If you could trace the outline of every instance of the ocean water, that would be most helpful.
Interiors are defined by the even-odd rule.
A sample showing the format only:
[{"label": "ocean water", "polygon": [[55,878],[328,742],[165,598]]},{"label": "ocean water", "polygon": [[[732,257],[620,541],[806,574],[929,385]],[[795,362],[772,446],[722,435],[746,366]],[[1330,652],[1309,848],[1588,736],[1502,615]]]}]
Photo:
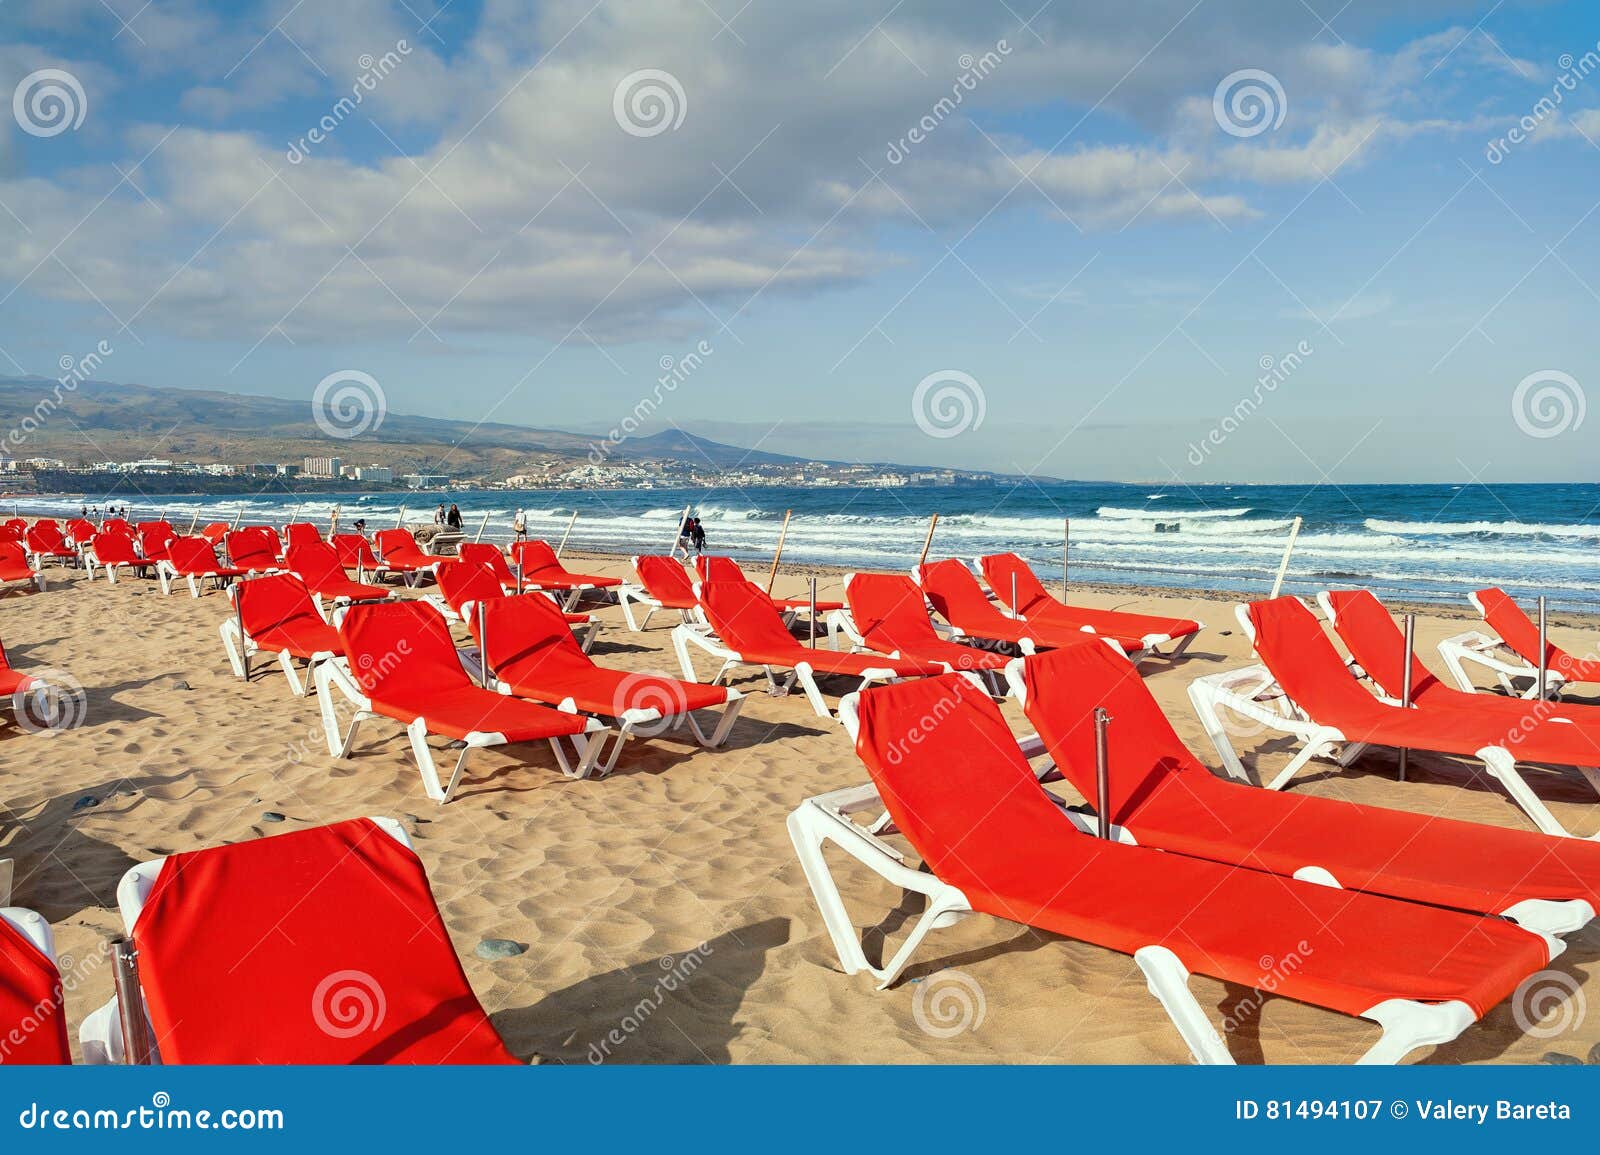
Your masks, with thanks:
[{"label": "ocean water", "polygon": [[[1064,521],[1070,520],[1070,574],[1077,580],[1260,592],[1270,588],[1295,516],[1304,519],[1284,589],[1305,595],[1332,586],[1366,585],[1386,596],[1461,603],[1469,590],[1496,583],[1523,597],[1546,593],[1554,605],[1600,610],[1600,484],[1566,485],[1151,486],[1081,483],[1025,485],[875,489],[788,488],[539,492],[490,491],[452,494],[472,534],[487,514],[486,539],[506,540],[518,504],[526,510],[531,534],[556,542],[576,510],[571,546],[627,552],[666,552],[685,504],[691,503],[707,529],[708,550],[751,562],[770,561],[785,510],[793,510],[784,560],[904,572],[917,558],[932,512],[941,514],[930,557],[960,557],[1011,549],[1028,559],[1046,580],[1060,581]],[[137,517],[162,511],[182,529],[190,518],[285,522],[298,505],[302,519],[325,524],[334,499],[253,496],[169,497],[151,493],[132,502]],[[391,524],[405,505],[408,520],[428,519],[441,495],[385,493],[339,498],[343,524],[364,515],[371,530]],[[28,499],[22,512],[76,513],[79,497]]]}]

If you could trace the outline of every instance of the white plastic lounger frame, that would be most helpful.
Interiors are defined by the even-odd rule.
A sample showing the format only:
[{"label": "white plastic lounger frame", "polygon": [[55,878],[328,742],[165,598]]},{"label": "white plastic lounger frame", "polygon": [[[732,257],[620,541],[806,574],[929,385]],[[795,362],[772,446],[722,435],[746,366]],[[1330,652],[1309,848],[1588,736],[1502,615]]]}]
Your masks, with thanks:
[{"label": "white plastic lounger frame", "polygon": [[[1580,930],[1595,918],[1597,913],[1587,900],[1524,899],[1496,913],[1534,931],[1553,936],[1560,936]],[[1301,881],[1343,889],[1343,885],[1332,871],[1321,865],[1308,862],[1294,870],[1291,877]],[[1055,769],[1054,761],[1047,756],[1042,742],[1035,734],[1018,740],[1025,756],[1031,761],[1044,756],[1044,762],[1035,768],[1041,777]],[[1026,685],[1022,659],[1016,659],[1005,670],[1006,679],[1019,705],[1026,707]],[[1121,842],[1138,844],[1136,835],[1119,826],[1113,826]],[[1073,812],[1069,812],[1085,831],[1093,833],[1093,828]]]},{"label": "white plastic lounger frame", "polygon": [[[1499,637],[1480,630],[1470,630],[1441,641],[1438,648],[1441,657],[1459,688],[1468,693],[1480,692],[1466,669],[1469,664],[1483,667],[1493,674],[1501,688],[1509,695],[1529,699],[1538,697],[1538,670],[1509,647]],[[1564,675],[1553,669],[1546,671],[1546,697],[1559,699],[1566,684]],[[1481,617],[1484,607],[1474,591],[1467,596]]]},{"label": "white plastic lounger frame", "polygon": [[108,583],[114,585],[117,580],[116,570],[120,568],[137,570],[149,567],[154,569],[155,563],[147,562],[116,562],[104,563],[99,560],[92,545],[83,547],[82,556],[88,579],[94,580],[97,567],[104,569]]},{"label": "white plastic lounger frame", "polygon": [[[375,711],[349,671],[344,657],[319,663],[313,671],[318,700],[330,753],[335,758],[349,758],[360,722],[370,718],[389,717]],[[442,805],[449,802],[460,785],[469,756],[473,749],[507,744],[507,737],[497,732],[472,731],[461,743],[461,751],[448,783],[441,784],[433,753],[427,742],[429,731],[425,715],[414,719],[405,727],[427,796]],[[606,728],[591,717],[583,734],[573,735],[576,758],[570,759],[557,736],[547,739],[562,772],[568,777],[583,778],[590,776],[602,751],[602,742],[586,740],[588,736]],[[342,735],[333,693],[336,687],[353,708],[348,729]]]},{"label": "white plastic lounger frame", "polygon": [[224,588],[226,582],[231,581],[235,575],[208,571],[201,573],[181,574],[168,560],[158,560],[154,565],[163,595],[171,595],[171,582],[180,577],[185,578],[192,598],[198,598],[202,596],[201,584],[209,579],[217,583],[218,588]]},{"label": "white plastic lounger frame", "polygon": [[[26,580],[31,582],[39,592],[44,592],[46,588],[46,577],[42,566],[35,566],[28,562],[31,572],[30,577]],[[92,581],[92,571],[90,577]],[[18,579],[19,582],[24,579]]]},{"label": "white plastic lounger frame", "polygon": [[[849,817],[864,810],[882,810],[882,801],[871,784],[808,798],[787,818],[788,831],[844,971],[850,975],[866,971],[878,979],[879,990],[892,986],[929,932],[951,926],[973,912],[969,901],[960,890],[906,864],[903,854],[877,836],[886,827],[882,817],[871,831]],[[870,964],[823,854],[825,843],[832,842],[892,884],[927,896],[927,906],[898,951],[881,969]],[[1145,976],[1148,989],[1165,1010],[1198,1064],[1231,1066],[1235,1060],[1188,986],[1190,972],[1169,948],[1154,944],[1137,949],[1132,956]],[[1358,1016],[1380,1024],[1384,1034],[1357,1062],[1361,1064],[1394,1064],[1419,1047],[1451,1042],[1477,1019],[1469,1006],[1459,1001],[1431,1004],[1405,999],[1387,999]],[[854,742],[859,729],[855,694],[841,701],[840,718]],[[1544,941],[1550,960],[1563,953],[1566,943],[1531,929]],[[1069,811],[1067,815],[1083,830],[1083,821]],[[1127,842],[1118,827],[1112,833]]]},{"label": "white plastic lounger frame", "polygon": [[[1158,647],[1174,641],[1172,635],[1164,633],[1152,633],[1141,636],[1141,649],[1129,655],[1117,642],[1117,647],[1136,667],[1149,657],[1163,657],[1170,661],[1174,661],[1183,655],[1204,628],[1204,622],[1199,622],[1197,631],[1185,635],[1170,653],[1163,653]],[[991,598],[1000,610],[1017,621],[1028,621],[1006,605],[1005,601],[991,593]],[[985,581],[980,558],[973,558],[969,564],[976,577],[981,581]],[[1080,627],[1082,631],[1099,636],[1099,632],[1093,626],[1086,624]]]},{"label": "white plastic lounger frame", "polygon": [[[241,628],[236,614],[225,619],[219,626],[219,633],[235,677],[248,681],[250,659],[259,653],[270,653],[275,656],[290,686],[293,697],[304,697],[311,688],[311,680],[315,667],[321,663],[336,656],[334,651],[315,651],[305,665],[306,676],[303,681],[295,667],[296,657],[287,650],[270,651],[262,648],[256,640]],[[341,607],[335,611],[332,623],[336,627],[343,616],[345,607]],[[319,613],[327,621],[327,616],[319,599],[312,599]],[[234,587],[226,591],[231,603],[234,596]]]},{"label": "white plastic lounger frame", "polygon": [[[1029,656],[1037,652],[1036,641],[1030,636],[1023,635],[1017,643],[985,639],[978,635],[969,634],[953,623],[935,618],[935,626],[949,633],[952,640],[961,641],[969,638],[973,644],[992,648],[997,645],[1016,645],[1018,651],[1024,656]],[[1028,624],[997,601],[994,606],[1006,617],[1018,622],[1019,626]],[[921,565],[914,565],[909,575],[920,590],[922,588]]]},{"label": "white plastic lounger frame", "polygon": [[[721,685],[733,669],[742,666],[760,667],[766,675],[770,687],[780,696],[789,693],[796,684],[800,686],[817,716],[831,719],[833,715],[817,684],[815,673],[810,663],[802,660],[793,667],[787,677],[780,681],[769,664],[748,660],[713,636],[705,634],[687,625],[680,625],[673,628],[672,641],[686,681],[699,682],[689,650],[691,644],[720,660],[722,664],[709,682],[713,685]],[[858,691],[874,684],[900,681],[900,677],[891,667],[865,669]]]},{"label": "white plastic lounger frame", "polygon": [[[433,606],[448,622],[466,622],[474,612],[475,601],[471,600],[463,603],[462,610],[458,612],[440,594],[423,594],[422,600]],[[570,623],[583,653],[589,653],[604,624],[599,618],[590,615],[588,623]],[[526,591],[522,596],[529,596],[533,591]]]},{"label": "white plastic lounger frame", "polygon": [[[1225,710],[1297,739],[1303,748],[1270,782],[1259,783],[1268,789],[1281,790],[1314,758],[1328,757],[1342,767],[1351,765],[1370,743],[1349,741],[1338,728],[1317,724],[1283,692],[1265,666],[1260,664],[1195,679],[1187,689],[1192,705],[1228,773],[1238,781],[1253,782],[1234,749],[1224,715]],[[1502,745],[1487,745],[1474,752],[1490,774],[1543,833],[1563,837],[1578,837],[1561,824],[1523,778],[1510,751]],[[1254,631],[1247,606],[1237,605],[1234,610],[1243,632],[1254,643]],[[1582,766],[1576,768],[1600,792],[1600,770]],[[1350,662],[1354,674],[1364,677],[1364,671]],[[1399,706],[1397,700],[1381,697],[1388,705]],[[1589,839],[1600,840],[1599,831]]]},{"label": "white plastic lounger frame", "polygon": [[[80,1026],[79,1039],[84,1062],[89,1065],[112,1065],[125,1063],[123,1039],[117,998],[114,994],[109,1001],[86,1016]],[[135,865],[124,874],[117,887],[117,900],[125,935],[132,937],[138,919],[147,902],[166,859],[162,857]],[[371,817],[372,821],[386,834],[408,849],[414,849],[412,842],[398,821],[385,817]],[[152,1039],[151,1063],[161,1063],[160,1057]]]},{"label": "white plastic lounger frame", "polygon": [[[664,612],[666,608],[660,600],[650,594],[642,585],[624,581],[622,585],[616,588],[617,598],[630,632],[641,632],[647,628],[650,618],[658,611]],[[703,614],[698,607],[679,610],[681,624],[709,631],[709,625],[705,622]],[[642,618],[635,619],[634,605],[643,606],[645,611]],[[636,570],[639,558],[635,556],[629,560]]]}]

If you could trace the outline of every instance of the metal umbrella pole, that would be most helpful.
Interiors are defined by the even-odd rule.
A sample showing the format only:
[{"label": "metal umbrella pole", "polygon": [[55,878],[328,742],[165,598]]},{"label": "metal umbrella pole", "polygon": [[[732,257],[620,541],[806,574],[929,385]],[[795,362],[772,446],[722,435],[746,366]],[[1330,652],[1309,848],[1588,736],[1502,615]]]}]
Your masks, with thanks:
[{"label": "metal umbrella pole", "polygon": [[817,579],[813,575],[809,580],[809,610],[808,623],[809,645],[812,650],[816,649]]},{"label": "metal umbrella pole", "polygon": [[1545,595],[1538,598],[1538,648],[1539,654],[1537,679],[1537,696],[1540,701],[1546,698],[1548,674],[1547,612]]},{"label": "metal umbrella pole", "polygon": [[1097,833],[1099,838],[1109,840],[1111,836],[1111,823],[1109,811],[1109,796],[1108,725],[1111,718],[1105,707],[1096,707],[1094,714],[1096,759],[1097,819]]},{"label": "metal umbrella pole", "polygon": [[138,974],[138,952],[134,945],[125,938],[116,938],[110,944],[113,966],[113,980],[123,1041],[124,1064],[149,1065],[152,1059],[153,1049]]},{"label": "metal umbrella pole", "polygon": [[[1413,692],[1412,677],[1412,669],[1414,658],[1414,643],[1415,615],[1409,613],[1404,616],[1405,663],[1402,676],[1402,692],[1401,703],[1403,708],[1411,709]],[[1398,766],[1398,780],[1403,782],[1407,779],[1408,763],[1408,749],[1402,746],[1399,751]]]}]

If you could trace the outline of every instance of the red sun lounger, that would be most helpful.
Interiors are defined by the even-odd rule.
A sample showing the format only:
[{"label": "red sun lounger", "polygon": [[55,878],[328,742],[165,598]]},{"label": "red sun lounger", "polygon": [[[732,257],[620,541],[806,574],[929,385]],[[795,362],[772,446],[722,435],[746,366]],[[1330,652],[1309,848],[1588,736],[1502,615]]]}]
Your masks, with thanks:
[{"label": "red sun lounger", "polygon": [[283,532],[284,549],[291,549],[297,545],[324,544],[321,532],[314,524],[297,522],[285,525]]},{"label": "red sun lounger", "polygon": [[945,672],[971,670],[984,672],[986,679],[1007,666],[1008,656],[949,640],[938,633],[929,617],[923,592],[909,577],[899,575],[855,573],[846,575],[844,584],[849,610],[828,615],[830,641],[841,632],[857,647],[900,658],[940,665]]},{"label": "red sun lounger", "polygon": [[[23,673],[12,666],[2,644],[0,644],[0,698],[9,698],[17,724],[26,731],[35,732],[77,727],[82,721],[82,689],[64,672],[46,669],[36,674]],[[0,888],[0,897],[4,897],[4,890]]]},{"label": "red sun lounger", "polygon": [[566,569],[548,544],[535,538],[514,543],[511,547],[513,561],[521,576],[521,588],[568,593],[564,608],[572,609],[586,590],[608,589],[621,586],[622,578],[578,573]]},{"label": "red sun lounger", "polygon": [[1087,629],[1023,621],[1013,617],[988,599],[973,573],[958,559],[947,559],[913,568],[912,576],[938,614],[949,625],[954,636],[1014,645],[1025,655],[1048,648],[1077,644],[1093,633]]},{"label": "red sun lounger", "polygon": [[[491,602],[513,596],[501,585],[490,568],[467,559],[452,559],[439,563],[435,570],[435,578],[440,592],[424,596],[424,600],[433,604],[448,621],[466,621],[477,601]],[[560,611],[566,624],[579,636],[581,651],[588,653],[603,623],[593,615]],[[539,599],[556,606],[555,597],[540,591],[529,591],[519,596]]]},{"label": "red sun lounger", "polygon": [[[617,596],[629,629],[634,632],[642,631],[653,614],[659,610],[676,610],[685,624],[699,625],[703,622],[694,593],[694,580],[677,558],[660,555],[639,555],[630,558],[638,583],[624,583],[618,588]],[[635,619],[634,604],[646,607],[642,619]]]},{"label": "red sun lounger", "polygon": [[[1529,698],[1537,697],[1539,637],[1537,623],[1502,589],[1490,587],[1468,595],[1492,633],[1472,630],[1440,642],[1440,654],[1461,690],[1472,692],[1476,690],[1466,667],[1471,664],[1487,668],[1507,694]],[[1558,697],[1567,686],[1579,683],[1600,683],[1600,659],[1593,651],[1581,657],[1570,654],[1546,638],[1546,696]]]},{"label": "red sun lounger", "polygon": [[177,537],[166,546],[166,556],[156,563],[156,572],[163,594],[170,595],[172,580],[181,577],[185,579],[192,597],[199,598],[203,593],[202,583],[209,579],[220,587],[235,578],[245,576],[246,570],[218,562],[214,546],[203,537]]},{"label": "red sun lounger", "polygon": [[338,605],[386,599],[391,591],[383,587],[350,580],[334,546],[318,540],[288,545],[285,567],[303,581],[319,603],[324,599]]},{"label": "red sun lounger", "polygon": [[[1137,663],[1145,657],[1161,653],[1160,647],[1173,642],[1178,644],[1165,656],[1175,659],[1185,651],[1203,627],[1198,621],[1066,605],[1051,595],[1029,565],[1014,552],[980,557],[977,563],[985,580],[1000,602],[1028,622],[1053,625],[1062,629],[1089,629],[1098,635],[1113,638]],[[1013,587],[1020,606],[1011,604]]]},{"label": "red sun lounger", "polygon": [[[722,662],[710,683],[719,684],[738,666],[762,666],[771,688],[783,695],[798,682],[818,717],[832,717],[815,679],[821,675],[835,675],[859,679],[861,689],[873,683],[942,673],[942,664],[809,648],[795,639],[764,591],[750,582],[708,582],[695,587],[698,601],[716,636],[710,636],[687,624],[674,627],[672,638],[686,680],[697,680],[689,649],[692,644]],[[781,684],[773,672],[774,668],[792,671]]]},{"label": "red sun lounger", "polygon": [[97,568],[104,567],[108,583],[115,584],[118,569],[131,570],[141,574],[155,564],[138,554],[133,537],[114,531],[103,531],[92,538],[83,555],[89,578],[93,580]]},{"label": "red sun lounger", "polygon": [[251,657],[261,652],[275,655],[295,697],[304,696],[309,686],[302,682],[293,665],[297,659],[305,664],[308,677],[317,664],[344,653],[337,630],[323,618],[305,582],[291,573],[277,573],[235,583],[227,592],[235,610],[218,629],[235,676],[249,681]]},{"label": "red sun lounger", "polygon": [[97,531],[93,522],[83,518],[75,518],[68,521],[65,530],[66,536],[70,544],[80,549],[88,545]]},{"label": "red sun lounger", "polygon": [[1216,776],[1185,747],[1133,666],[1104,647],[1076,647],[1013,662],[1006,675],[1052,764],[1093,808],[1098,806],[1094,710],[1104,706],[1111,718],[1108,728],[1108,815],[1112,825],[1139,845],[1284,876],[1413,901],[1502,916],[1548,934],[1564,934],[1583,928],[1600,910],[1600,846],[1581,841],[1363,805],[1322,797],[1269,791]]},{"label": "red sun lounger", "polygon": [[[572,777],[588,776],[600,751],[600,743],[588,741],[579,746],[576,761],[570,761],[559,739],[584,737],[604,728],[598,721],[505,696],[471,682],[441,614],[420,600],[361,604],[348,609],[338,628],[346,659],[318,664],[314,677],[330,752],[335,758],[348,758],[361,720],[384,716],[405,725],[427,796],[442,804],[450,800],[460,784],[469,755],[475,748],[547,739],[563,772]],[[441,783],[427,739],[430,734],[463,744],[449,783]],[[336,689],[355,710],[343,734],[333,694]]]},{"label": "red sun lounger", "polygon": [[[714,581],[746,581],[750,580],[736,561],[730,557],[710,555],[697,555],[694,560],[695,571],[701,582]],[[787,598],[772,596],[771,601],[785,618],[786,624],[791,624],[800,611],[809,611],[811,605],[809,597]],[[844,603],[837,601],[819,601],[815,604],[818,616],[844,609]]]},{"label": "red sun lounger", "polygon": [[26,553],[31,556],[34,566],[41,567],[48,559],[75,565],[79,555],[66,541],[61,529],[53,523],[36,522],[26,533]]},{"label": "red sun lounger", "polygon": [[243,570],[248,574],[262,574],[276,572],[280,567],[280,558],[274,539],[262,527],[248,527],[225,534],[224,546],[229,563],[232,567]]},{"label": "red sun lounger", "polygon": [[458,548],[458,556],[461,560],[489,567],[496,579],[508,593],[518,590],[516,577],[508,565],[505,554],[498,546],[487,542],[463,542]]},{"label": "red sun lounger", "polygon": [[0,542],[0,584],[9,585],[15,583],[33,584],[40,592],[46,588],[46,580],[42,571],[30,564],[26,550],[22,545],[14,542]]},{"label": "red sun lounger", "polygon": [[[481,618],[474,612],[467,620],[482,662],[486,659],[491,680],[501,692],[598,717],[617,733],[610,753],[595,764],[598,774],[610,773],[626,740],[633,735],[651,736],[686,720],[700,745],[714,748],[723,744],[743,704],[741,692],[721,685],[707,685],[646,673],[635,673],[599,667],[580,648],[557,605],[538,595],[485,599]],[[714,729],[709,733],[700,726],[696,711],[722,707]]]},{"label": "red sun lounger", "polygon": [[71,1061],[62,979],[56,965],[50,925],[38,914],[25,908],[0,906],[0,1066],[49,1065],[69,1065]]},{"label": "red sun lounger", "polygon": [[142,556],[151,564],[167,559],[170,543],[178,536],[170,524],[163,522],[140,523],[135,531]]},{"label": "red sun lounger", "polygon": [[338,533],[331,535],[329,544],[333,545],[339,557],[341,565],[348,569],[356,569],[358,580],[365,573],[376,573],[381,567],[369,541],[362,534],[353,533]]},{"label": "red sun lounger", "polygon": [[[1451,1041],[1564,949],[1561,941],[1505,921],[1323,886],[1095,837],[1038,785],[999,710],[970,674],[954,674],[870,690],[846,699],[840,713],[873,784],[809,799],[789,817],[789,832],[841,962],[848,974],[868,970],[886,986],[895,980],[929,932],[971,914],[985,914],[1131,955],[1197,1062],[1232,1063],[1232,1056],[1186,984],[1191,972],[1258,989],[1268,977],[1274,994],[1379,1023],[1384,1034],[1362,1058],[1363,1063],[1397,1062],[1418,1047]],[[926,896],[926,907],[901,947],[882,969],[871,966],[822,851],[829,841],[893,884]],[[884,837],[892,826],[924,864],[918,871]],[[869,830],[849,815],[887,811]],[[1264,975],[1265,958],[1296,961]]]},{"label": "red sun lounger", "polygon": [[1575,724],[1516,725],[1478,709],[1476,702],[1415,704],[1409,709],[1371,694],[1346,665],[1309,609],[1291,596],[1239,607],[1240,626],[1250,635],[1263,665],[1195,679],[1189,687],[1190,700],[1230,774],[1248,782],[1222,716],[1225,710],[1297,739],[1303,748],[1266,787],[1280,790],[1315,757],[1331,757],[1348,767],[1370,745],[1479,758],[1520,808],[1547,834],[1571,836],[1522,778],[1518,762],[1578,767],[1596,783],[1591,771],[1600,761],[1600,728]]},{"label": "red sun lounger", "polygon": [[388,573],[398,573],[407,585],[414,586],[422,574],[430,574],[438,563],[450,559],[442,555],[435,555],[425,552],[407,528],[379,530],[373,537],[378,560],[376,568],[378,577]]},{"label": "red sun lounger", "polygon": [[[199,534],[215,545],[221,543],[230,528],[229,524],[225,522],[211,522],[200,528]],[[109,521],[105,528],[110,528]]]},{"label": "red sun lounger", "polygon": [[[425,870],[401,827],[394,820],[366,818],[174,855],[136,866],[123,877],[117,892],[122,921],[138,959],[137,997],[150,1027],[151,1062],[197,1065],[514,1064],[465,976],[430,888]],[[86,1019],[79,1036],[86,1059],[100,1064],[125,1060],[116,999]]]}]

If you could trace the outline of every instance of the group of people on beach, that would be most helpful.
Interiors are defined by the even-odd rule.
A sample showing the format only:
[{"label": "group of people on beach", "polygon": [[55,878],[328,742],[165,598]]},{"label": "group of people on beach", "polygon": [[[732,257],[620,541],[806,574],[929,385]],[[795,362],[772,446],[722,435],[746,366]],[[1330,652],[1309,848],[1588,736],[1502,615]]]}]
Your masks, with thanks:
[{"label": "group of people on beach", "polygon": [[706,534],[700,519],[695,516],[686,516],[680,528],[679,543],[686,555],[692,547],[696,554],[703,554],[706,546]]},{"label": "group of people on beach", "polygon": [[[91,507],[85,504],[80,507],[80,517],[93,520],[97,522],[103,519],[99,506]],[[127,506],[118,507],[108,506],[103,517],[119,517],[125,519],[130,515]]]}]

